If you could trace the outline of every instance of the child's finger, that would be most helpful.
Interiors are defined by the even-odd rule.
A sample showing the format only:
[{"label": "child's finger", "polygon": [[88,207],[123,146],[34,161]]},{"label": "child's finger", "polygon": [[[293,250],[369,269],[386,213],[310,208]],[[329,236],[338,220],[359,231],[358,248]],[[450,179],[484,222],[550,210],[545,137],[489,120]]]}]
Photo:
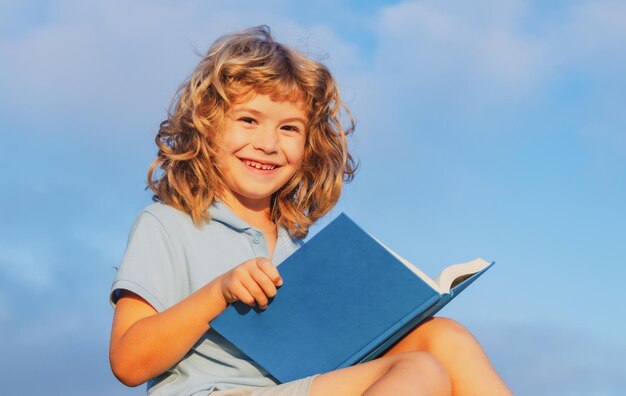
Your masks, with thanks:
[{"label": "child's finger", "polygon": [[281,286],[283,282],[282,278],[279,273],[277,269],[269,259],[265,258],[257,258],[257,265],[272,281],[276,286]]},{"label": "child's finger", "polygon": [[[241,280],[241,284],[246,288],[248,292],[254,299],[260,308],[265,308],[268,303],[268,299],[263,290],[259,285],[252,277],[253,276],[248,276]],[[250,305],[254,305],[254,301]]]},{"label": "child's finger", "polygon": [[231,286],[230,294],[231,294],[233,298],[231,302],[237,301],[237,300],[242,302],[248,305],[255,305],[255,299],[253,296],[243,284],[239,283],[235,283],[235,284]]},{"label": "child's finger", "polygon": [[264,271],[259,268],[255,268],[250,271],[250,274],[254,281],[260,286],[264,293],[268,298],[273,298],[276,294],[276,287],[272,280]]}]

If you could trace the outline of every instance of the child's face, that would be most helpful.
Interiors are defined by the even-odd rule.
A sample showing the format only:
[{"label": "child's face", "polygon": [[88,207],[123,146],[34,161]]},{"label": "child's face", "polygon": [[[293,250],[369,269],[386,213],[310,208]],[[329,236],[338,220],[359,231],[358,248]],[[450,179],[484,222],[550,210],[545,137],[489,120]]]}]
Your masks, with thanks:
[{"label": "child's face", "polygon": [[306,135],[307,116],[302,102],[282,101],[274,101],[267,95],[257,95],[244,102],[234,104],[227,114],[220,144],[219,159],[225,183],[231,194],[243,204],[269,207],[272,194],[282,187],[298,170],[303,160]]}]

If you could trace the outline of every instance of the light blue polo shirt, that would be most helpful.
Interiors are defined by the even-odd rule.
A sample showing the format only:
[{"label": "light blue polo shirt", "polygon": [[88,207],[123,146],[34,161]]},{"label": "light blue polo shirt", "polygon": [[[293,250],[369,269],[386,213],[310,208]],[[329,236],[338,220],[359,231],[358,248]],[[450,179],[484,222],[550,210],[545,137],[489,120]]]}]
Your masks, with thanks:
[{"label": "light blue polo shirt", "polygon": [[[120,288],[128,290],[142,297],[159,312],[172,306],[220,275],[249,259],[256,257],[268,257],[268,249],[263,234],[240,219],[223,203],[217,202],[210,207],[211,221],[202,226],[195,226],[188,214],[164,204],[156,203],[146,208],[136,220],[131,230],[126,250],[112,286],[111,301],[115,305]],[[265,371],[210,328],[179,363],[163,374],[148,382],[148,395],[205,395],[216,389],[232,389],[247,386],[268,386],[276,384]],[[279,227],[272,262],[277,265],[301,245],[301,241],[292,239],[284,228]]]}]

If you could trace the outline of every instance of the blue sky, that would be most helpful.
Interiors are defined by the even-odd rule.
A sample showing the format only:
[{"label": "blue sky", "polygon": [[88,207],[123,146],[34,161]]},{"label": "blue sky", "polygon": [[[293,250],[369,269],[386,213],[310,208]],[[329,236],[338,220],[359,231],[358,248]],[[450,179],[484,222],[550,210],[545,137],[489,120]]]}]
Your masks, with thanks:
[{"label": "blue sky", "polygon": [[107,347],[112,312],[106,297],[133,218],[151,199],[145,189],[145,173],[154,155],[153,136],[174,91],[198,61],[193,49],[203,52],[216,37],[229,31],[260,24],[270,25],[276,38],[325,61],[335,74],[359,126],[351,144],[362,168],[330,217],[344,211],[390,247],[434,276],[445,265],[479,256],[496,261],[497,265],[443,313],[464,323],[477,336],[508,383],[519,395],[618,395],[626,389],[626,319],[617,295],[626,276],[626,117],[623,110],[626,103],[626,3],[619,1],[516,1],[512,0],[371,2],[203,1],[0,1],[0,118],[2,122],[0,220],[0,377],[7,394],[51,394],[76,395],[143,394],[143,388],[127,389],[117,383],[108,370]]}]

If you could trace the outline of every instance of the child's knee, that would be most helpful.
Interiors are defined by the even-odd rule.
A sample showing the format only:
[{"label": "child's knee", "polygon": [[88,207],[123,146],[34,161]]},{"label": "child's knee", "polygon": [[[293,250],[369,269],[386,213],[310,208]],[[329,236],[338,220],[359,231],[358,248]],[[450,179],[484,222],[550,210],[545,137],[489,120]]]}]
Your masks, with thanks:
[{"label": "child's knee", "polygon": [[423,378],[425,383],[427,383],[433,394],[450,394],[451,386],[451,380],[448,372],[444,365],[439,360],[429,353],[423,352],[409,352],[396,355],[399,359],[393,366],[404,369],[407,375],[413,378]]},{"label": "child's knee", "polygon": [[425,324],[427,327],[427,338],[426,340],[427,350],[453,349],[462,348],[467,345],[476,344],[477,342],[473,335],[461,324],[451,319],[443,317],[435,317]]}]

